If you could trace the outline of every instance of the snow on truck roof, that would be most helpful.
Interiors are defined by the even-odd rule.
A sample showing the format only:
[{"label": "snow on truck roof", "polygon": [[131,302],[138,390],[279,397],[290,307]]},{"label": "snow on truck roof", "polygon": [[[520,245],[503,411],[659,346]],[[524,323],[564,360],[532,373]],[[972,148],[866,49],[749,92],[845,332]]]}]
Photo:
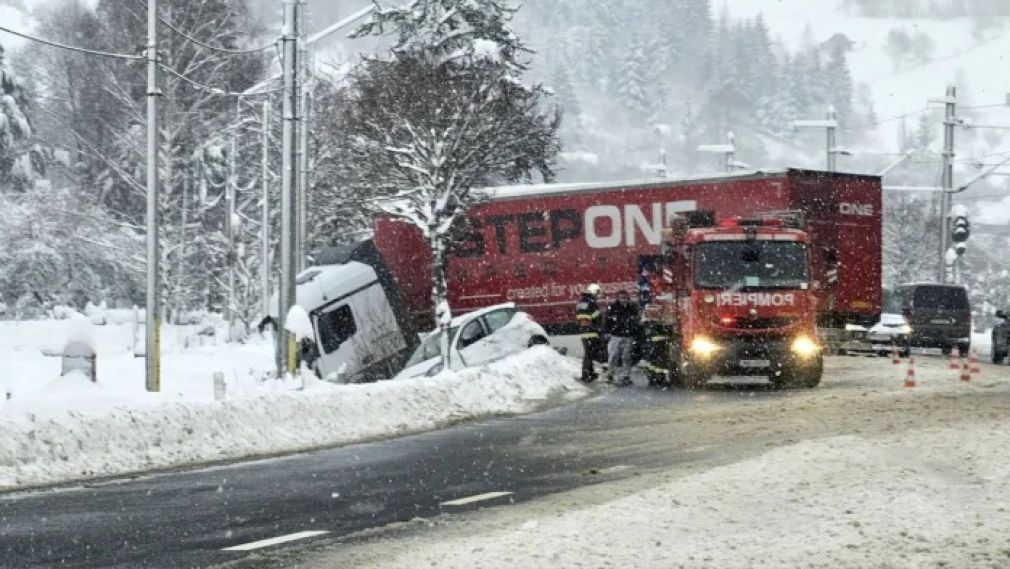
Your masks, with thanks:
[{"label": "snow on truck roof", "polygon": [[780,176],[793,172],[814,174],[837,178],[839,177],[873,179],[880,180],[879,176],[849,173],[819,171],[790,168],[766,168],[762,169],[708,174],[691,177],[671,178],[654,178],[622,181],[554,183],[502,186],[485,188],[481,190],[490,200],[503,200],[528,197],[532,196],[612,190],[622,191],[682,184],[713,182],[731,179],[757,179]]},{"label": "snow on truck roof", "polygon": [[712,181],[730,178],[741,178],[771,176],[784,174],[788,171],[784,169],[769,169],[739,172],[710,174],[696,177],[678,178],[653,178],[638,180],[597,182],[553,183],[492,187],[482,190],[492,199],[504,199],[524,197],[528,196],[598,190],[619,189],[633,189],[682,183]]}]

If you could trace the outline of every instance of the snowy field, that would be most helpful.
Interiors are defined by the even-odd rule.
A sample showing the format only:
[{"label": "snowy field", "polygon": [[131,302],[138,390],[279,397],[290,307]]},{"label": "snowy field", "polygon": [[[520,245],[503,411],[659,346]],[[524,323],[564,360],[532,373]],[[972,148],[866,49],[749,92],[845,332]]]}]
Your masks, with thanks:
[{"label": "snowy field", "polygon": [[[98,384],[93,384],[77,373],[60,378],[60,360],[42,354],[60,348],[73,327],[69,321],[42,322],[0,323],[0,355],[5,363],[0,373],[0,388],[8,399],[0,401],[0,490],[257,456],[271,455],[434,429],[463,420],[491,415],[524,413],[590,393],[576,381],[577,365],[548,348],[538,348],[483,368],[418,379],[362,385],[334,385],[311,379],[279,381],[265,377],[272,366],[272,347],[266,338],[255,338],[247,344],[227,344],[217,336],[197,335],[198,328],[165,327],[162,392],[153,395],[144,390],[144,359],[133,356],[133,323],[95,326],[92,331],[98,352]],[[226,400],[214,401],[213,372],[226,374]]]},{"label": "snowy field", "polygon": [[685,464],[514,506],[497,507],[462,519],[434,519],[402,535],[320,553],[301,566],[318,568],[343,566],[395,568],[568,567],[704,568],[797,567],[840,568],[891,567],[1005,567],[1010,565],[1010,463],[1005,459],[1010,437],[1005,421],[1010,408],[1010,371],[989,365],[968,384],[959,383],[940,357],[918,362],[918,387],[911,391],[901,386],[906,367],[875,358],[834,358],[828,366],[836,371],[821,389],[796,393],[788,399],[735,406],[723,411],[713,408],[683,410],[677,431],[687,446],[707,448],[735,441],[784,437],[785,444],[770,449],[764,441],[724,462],[692,464],[686,453]]}]

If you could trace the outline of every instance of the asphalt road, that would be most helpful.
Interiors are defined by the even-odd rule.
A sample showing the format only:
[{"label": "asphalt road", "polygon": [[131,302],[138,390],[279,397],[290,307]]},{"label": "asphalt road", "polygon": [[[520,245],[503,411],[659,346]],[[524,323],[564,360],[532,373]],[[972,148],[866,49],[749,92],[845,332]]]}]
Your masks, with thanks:
[{"label": "asphalt road", "polygon": [[[886,381],[901,384],[885,361],[838,358],[829,363],[824,384],[815,390],[777,391],[759,387],[714,387],[698,392],[649,389],[642,382],[631,388],[600,387],[597,395],[582,402],[535,415],[477,422],[426,434],[275,459],[98,484],[0,497],[0,567],[211,567],[215,566],[276,567],[286,554],[297,557],[299,549],[346,539],[399,522],[474,511],[479,508],[529,501],[548,494],[663,469],[739,457],[807,437],[866,431],[901,403],[889,398],[868,401],[864,392],[882,380],[866,376],[867,366],[876,366],[890,374]],[[943,420],[942,412],[906,412],[908,426],[889,420],[880,429],[913,428],[912,421]],[[465,505],[443,503],[476,496],[485,498]],[[278,544],[267,541],[294,535],[304,539]],[[326,532],[319,535],[297,535],[301,532]],[[225,550],[250,544],[247,550]]]},{"label": "asphalt road", "polygon": [[[634,444],[613,444],[607,433],[655,420],[655,411],[690,404],[701,397],[709,405],[733,405],[743,398],[783,396],[772,391],[655,391],[641,385],[629,389],[602,388],[598,396],[577,404],[531,416],[497,419],[410,437],[230,466],[0,497],[0,567],[206,567],[243,558],[251,553],[222,549],[306,531],[325,531],[332,538],[415,518],[535,498],[542,495],[631,474],[620,469],[626,465],[659,466],[679,458],[673,454],[641,453]],[[444,506],[440,503],[490,492],[512,492],[507,496],[464,505]],[[656,436],[651,429],[633,429],[641,440]]]}]

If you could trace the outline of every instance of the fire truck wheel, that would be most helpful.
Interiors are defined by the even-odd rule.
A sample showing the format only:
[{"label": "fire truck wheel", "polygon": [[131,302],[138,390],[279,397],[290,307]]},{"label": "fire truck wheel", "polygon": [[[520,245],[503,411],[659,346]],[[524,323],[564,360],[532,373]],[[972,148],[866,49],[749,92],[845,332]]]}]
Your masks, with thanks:
[{"label": "fire truck wheel", "polygon": [[823,358],[819,356],[816,360],[805,365],[797,362],[783,366],[777,375],[773,375],[770,379],[774,386],[781,389],[800,388],[810,389],[818,386],[821,381],[823,374]]}]

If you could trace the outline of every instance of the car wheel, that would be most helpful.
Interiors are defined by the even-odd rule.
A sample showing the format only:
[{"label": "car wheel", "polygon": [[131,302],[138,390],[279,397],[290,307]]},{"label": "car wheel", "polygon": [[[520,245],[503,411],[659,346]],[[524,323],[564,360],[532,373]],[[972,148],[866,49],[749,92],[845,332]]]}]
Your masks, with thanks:
[{"label": "car wheel", "polygon": [[952,346],[945,346],[941,347],[941,352],[944,357],[948,357],[951,356],[952,350]]}]

